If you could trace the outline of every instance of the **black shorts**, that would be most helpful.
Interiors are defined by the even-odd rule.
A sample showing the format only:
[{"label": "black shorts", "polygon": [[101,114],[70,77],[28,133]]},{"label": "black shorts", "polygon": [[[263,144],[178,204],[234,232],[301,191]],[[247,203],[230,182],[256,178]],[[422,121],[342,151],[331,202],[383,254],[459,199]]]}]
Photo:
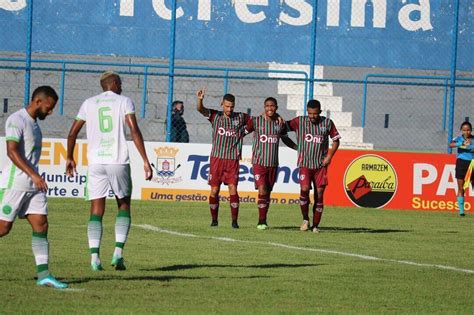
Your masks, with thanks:
[{"label": "black shorts", "polygon": [[[461,159],[457,159],[456,162],[455,175],[456,179],[464,179],[468,169],[471,162],[471,161]],[[474,182],[474,171],[471,175],[471,182]]]}]

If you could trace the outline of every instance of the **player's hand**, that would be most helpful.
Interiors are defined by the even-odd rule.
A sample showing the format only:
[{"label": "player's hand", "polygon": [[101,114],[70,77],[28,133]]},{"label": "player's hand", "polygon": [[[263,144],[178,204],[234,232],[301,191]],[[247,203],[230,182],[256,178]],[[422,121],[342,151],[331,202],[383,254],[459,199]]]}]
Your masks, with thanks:
[{"label": "player's hand", "polygon": [[149,162],[146,162],[144,165],[145,179],[148,181],[152,179],[153,175],[153,171],[151,166]]},{"label": "player's hand", "polygon": [[31,178],[35,186],[38,190],[39,191],[43,192],[47,192],[48,190],[48,186],[46,182],[40,175],[36,174],[32,176],[31,177]]},{"label": "player's hand", "polygon": [[66,164],[66,175],[70,177],[71,177],[77,174],[76,165],[75,161],[72,159],[67,159]]},{"label": "player's hand", "polygon": [[205,90],[203,89],[199,89],[201,90],[198,90],[196,94],[199,100],[200,98],[201,100],[204,99],[205,94]]},{"label": "player's hand", "polygon": [[285,121],[280,115],[276,114],[277,115],[278,115],[277,121],[278,121],[279,126],[283,126],[286,122]]},{"label": "player's hand", "polygon": [[327,156],[323,159],[322,166],[324,167],[328,166],[331,162],[331,157]]}]

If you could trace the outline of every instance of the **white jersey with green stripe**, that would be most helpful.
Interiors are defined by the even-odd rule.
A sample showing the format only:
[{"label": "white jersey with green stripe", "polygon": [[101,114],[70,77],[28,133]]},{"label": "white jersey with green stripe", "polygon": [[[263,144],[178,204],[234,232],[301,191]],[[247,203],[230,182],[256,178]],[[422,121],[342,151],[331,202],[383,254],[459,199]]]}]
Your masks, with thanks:
[{"label": "white jersey with green stripe", "polygon": [[[6,121],[5,130],[5,135],[6,141],[13,141],[19,143],[19,151],[29,165],[33,168],[37,170],[41,154],[42,138],[42,134],[37,121],[30,116],[24,108],[9,116]],[[0,177],[0,188],[6,188],[21,191],[35,191],[37,190],[29,176],[20,169],[7,157],[6,162],[2,169]]]},{"label": "white jersey with green stripe", "polygon": [[126,115],[135,113],[135,108],[133,103],[130,98],[119,95],[111,91],[107,91],[98,95],[88,99],[83,103],[75,120],[82,120],[86,122],[86,126],[88,145],[87,155],[89,164],[129,164],[129,155],[125,133],[126,126],[125,119]]}]

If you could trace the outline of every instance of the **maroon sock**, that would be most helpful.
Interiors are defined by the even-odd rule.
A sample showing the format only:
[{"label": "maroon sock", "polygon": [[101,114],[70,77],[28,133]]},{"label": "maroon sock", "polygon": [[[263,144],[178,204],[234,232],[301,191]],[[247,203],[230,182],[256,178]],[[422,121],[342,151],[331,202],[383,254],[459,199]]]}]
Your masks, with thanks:
[{"label": "maroon sock", "polygon": [[213,220],[218,220],[219,201],[219,197],[211,197],[210,195],[209,200],[210,211],[212,219]]},{"label": "maroon sock", "polygon": [[308,220],[309,222],[309,193],[308,191],[304,192],[305,191],[300,191],[300,207],[302,215],[304,220]]},{"label": "maroon sock", "polygon": [[238,194],[234,195],[230,195],[230,204],[232,220],[235,221],[238,219],[239,203],[239,198]]},{"label": "maroon sock", "polygon": [[268,196],[259,194],[258,197],[258,204],[259,218],[259,222],[265,222],[268,210]]},{"label": "maroon sock", "polygon": [[321,220],[322,215],[324,206],[323,203],[316,203],[313,207],[313,227],[318,227]]}]

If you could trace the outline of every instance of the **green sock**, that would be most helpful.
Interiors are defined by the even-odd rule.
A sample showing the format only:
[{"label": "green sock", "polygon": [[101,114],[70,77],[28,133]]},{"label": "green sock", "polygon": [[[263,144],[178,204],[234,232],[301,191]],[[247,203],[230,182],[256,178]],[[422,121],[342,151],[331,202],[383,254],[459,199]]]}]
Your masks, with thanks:
[{"label": "green sock", "polygon": [[119,209],[116,219],[115,230],[115,237],[116,241],[115,245],[114,256],[118,257],[122,257],[122,252],[129,233],[131,222],[130,210]]},{"label": "green sock", "polygon": [[102,217],[97,215],[91,215],[88,225],[88,237],[89,247],[91,255],[91,263],[96,263],[100,264],[99,253],[102,234]]},{"label": "green sock", "polygon": [[32,249],[35,259],[38,279],[41,280],[49,275],[48,263],[49,257],[49,245],[47,237],[47,232],[32,232]]}]

